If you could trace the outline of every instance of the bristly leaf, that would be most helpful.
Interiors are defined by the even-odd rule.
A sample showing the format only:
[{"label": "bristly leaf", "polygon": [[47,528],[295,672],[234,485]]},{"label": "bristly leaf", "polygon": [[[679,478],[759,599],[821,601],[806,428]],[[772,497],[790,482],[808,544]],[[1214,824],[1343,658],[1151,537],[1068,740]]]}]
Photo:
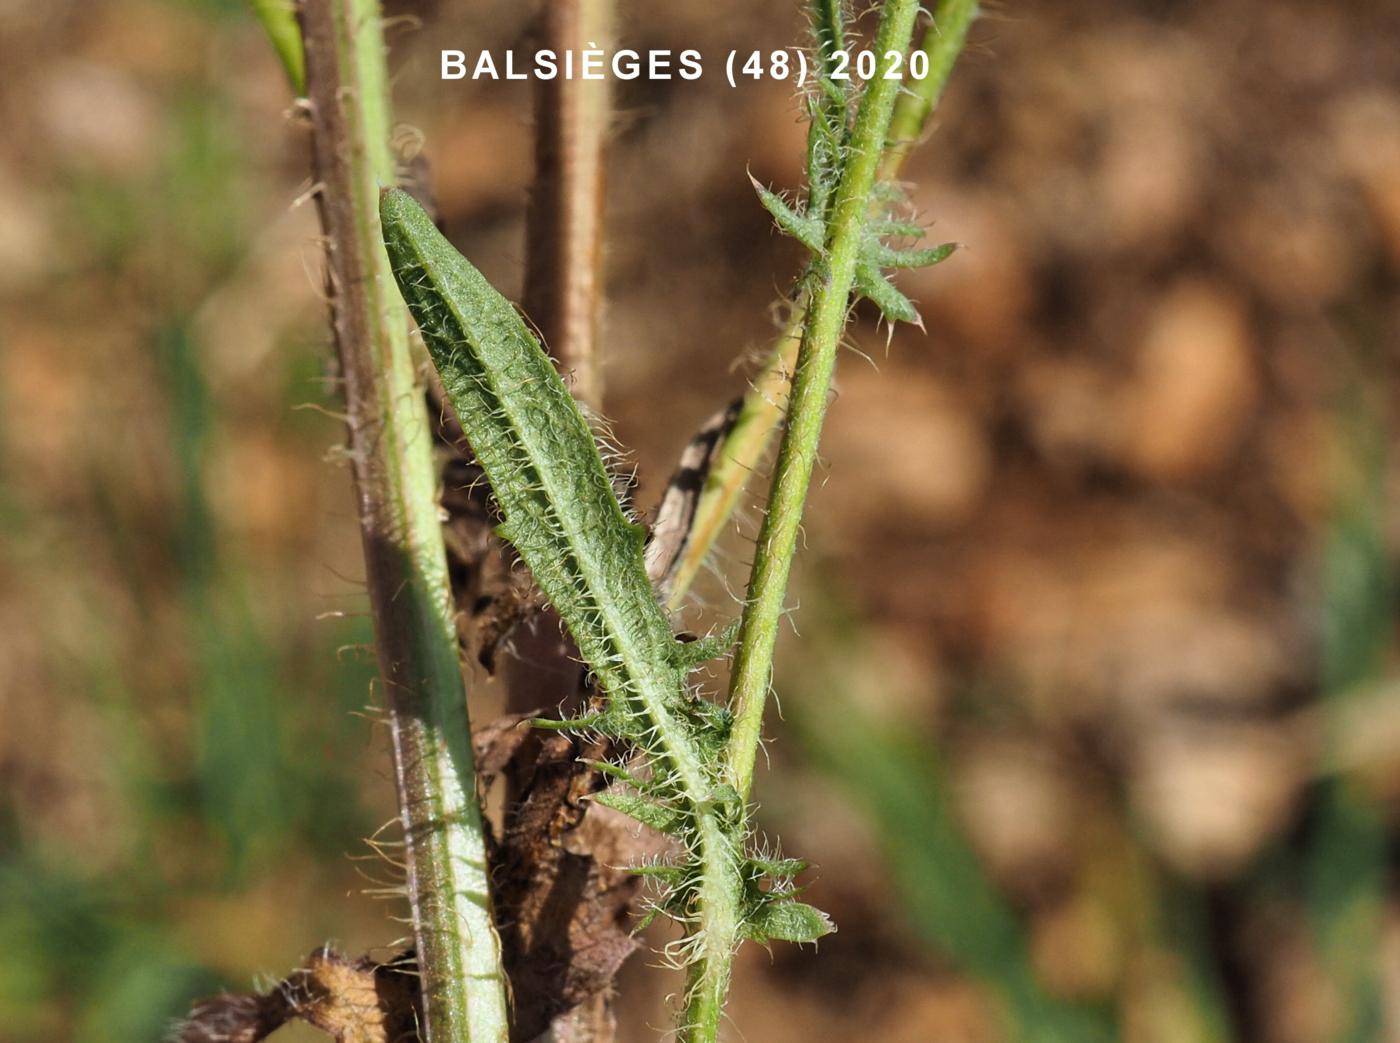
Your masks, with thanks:
[{"label": "bristly leaf", "polygon": [[754,878],[767,877],[779,880],[790,880],[809,868],[809,863],[801,859],[789,858],[774,859],[751,856],[746,861],[745,875]]},{"label": "bristly leaf", "polygon": [[606,698],[605,710],[563,725],[624,738],[646,757],[650,773],[637,793],[608,790],[593,798],[683,842],[684,881],[662,904],[694,925],[690,951],[709,1001],[719,996],[728,980],[733,950],[740,940],[745,884],[739,874],[745,837],[741,815],[713,798],[723,783],[722,741],[729,729],[728,714],[692,696],[670,623],[659,604],[644,562],[644,533],[623,512],[590,428],[560,376],[514,307],[443,237],[420,207],[405,192],[385,191],[379,204],[385,243],[401,291],[416,320],[447,397],[485,474],[504,519],[500,532],[514,546],[566,626]]},{"label": "bristly leaf", "polygon": [[691,727],[696,742],[705,752],[719,755],[728,741],[734,717],[727,707],[703,698],[696,697],[691,699],[686,709],[686,718]]},{"label": "bristly leaf", "polygon": [[824,225],[819,219],[805,215],[787,204],[778,194],[771,191],[750,175],[750,179],[763,205],[774,218],[780,229],[800,242],[815,254],[820,254],[823,249]]},{"label": "bristly leaf", "polygon": [[898,238],[919,239],[924,236],[925,230],[921,225],[908,221],[895,218],[888,217],[877,219],[872,219],[867,226],[867,232],[882,238]]},{"label": "bristly leaf", "polygon": [[886,279],[877,266],[868,262],[859,262],[856,267],[855,284],[859,293],[873,302],[888,320],[919,323],[920,317],[912,302]]},{"label": "bristly leaf", "polygon": [[935,265],[945,260],[955,252],[958,247],[957,243],[945,243],[933,248],[901,250],[889,247],[876,240],[869,243],[863,253],[865,258],[881,268],[919,268]]},{"label": "bristly leaf", "polygon": [[901,207],[907,204],[907,198],[906,193],[899,183],[892,181],[879,181],[872,186],[870,197],[872,202],[886,204],[892,207]]},{"label": "bristly leaf", "polygon": [[735,787],[727,783],[721,783],[715,787],[710,796],[710,803],[728,811],[737,810],[743,800]]},{"label": "bristly leaf", "polygon": [[827,914],[808,904],[792,900],[764,902],[749,918],[745,927],[745,937],[760,943],[778,940],[800,943],[812,943],[835,931],[835,926]]},{"label": "bristly leaf", "polygon": [[637,923],[633,929],[634,933],[640,933],[644,931],[649,927],[662,915],[668,911],[661,905],[656,905],[651,908]]},{"label": "bristly leaf", "polygon": [[675,649],[677,662],[688,668],[696,667],[713,660],[727,656],[733,647],[737,636],[737,623],[732,623],[719,631],[690,642],[677,642]]},{"label": "bristly leaf", "polygon": [[671,885],[679,885],[684,882],[690,870],[684,867],[659,863],[631,867],[629,871],[634,874],[646,878],[657,879]]},{"label": "bristly leaf", "polygon": [[595,802],[614,809],[659,832],[673,836],[679,836],[688,824],[688,817],[684,812],[662,805],[642,796],[614,790],[605,790],[591,797]]}]

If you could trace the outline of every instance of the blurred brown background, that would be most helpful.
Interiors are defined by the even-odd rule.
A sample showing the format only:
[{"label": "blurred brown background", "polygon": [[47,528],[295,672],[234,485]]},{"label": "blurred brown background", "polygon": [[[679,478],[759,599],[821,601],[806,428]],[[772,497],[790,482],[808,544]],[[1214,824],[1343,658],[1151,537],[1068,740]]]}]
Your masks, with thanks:
[{"label": "blurred brown background", "polygon": [[[1400,322],[1400,7],[1380,0],[1050,0],[995,6],[975,28],[929,139],[905,170],[934,237],[965,244],[949,263],[901,278],[929,327],[886,332],[861,308],[842,366],[794,600],[800,639],[784,639],[769,772],[758,783],[764,829],[820,867],[809,896],[840,924],[819,951],[745,949],[731,1015],[745,1040],[1400,1041],[1400,915],[1394,880],[1400,777],[1400,690],[1394,658],[1396,348]],[[357,537],[328,371],[313,210],[305,204],[307,145],[276,59],[236,0],[0,1],[0,778],[0,1039],[151,1041],[198,995],[284,972],[328,938],[355,953],[394,942],[402,910],[361,893],[390,872],[361,842],[393,815],[385,745],[373,715]],[[724,85],[722,54],[805,39],[798,3],[621,4],[627,45],[704,51],[703,81],[620,85],[608,200],[607,412],[640,465],[642,505],[652,504],[693,427],[744,384],[737,360],[763,350],[800,253],[774,233],[745,176],[799,188],[804,130],[790,85]],[[436,49],[526,48],[531,5],[436,1],[394,5],[393,62],[404,155],[424,150],[452,238],[509,296],[519,294],[531,153],[528,84],[438,82]],[[674,977],[636,958],[622,978],[623,1040],[658,1039]],[[748,555],[737,533],[686,623],[732,616]],[[485,686],[472,712],[487,720],[500,698]]]}]

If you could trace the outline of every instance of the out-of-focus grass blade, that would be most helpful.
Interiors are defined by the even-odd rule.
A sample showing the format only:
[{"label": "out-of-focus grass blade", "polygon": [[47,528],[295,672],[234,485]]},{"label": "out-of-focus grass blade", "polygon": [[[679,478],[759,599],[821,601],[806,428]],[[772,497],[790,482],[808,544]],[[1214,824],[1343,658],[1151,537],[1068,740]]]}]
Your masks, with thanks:
[{"label": "out-of-focus grass blade", "polygon": [[895,730],[872,719],[834,686],[824,691],[804,690],[804,698],[790,702],[786,713],[809,757],[839,782],[866,811],[877,832],[896,886],[898,907],[916,933],[993,992],[1003,1004],[1015,1039],[1038,1043],[1093,1043],[1114,1038],[1109,1018],[1098,1012],[1048,996],[1035,979],[1022,926],[979,862],[955,818],[946,781],[932,744],[906,729]]},{"label": "out-of-focus grass blade", "polygon": [[81,1013],[70,1037],[76,1043],[144,1043],[163,1038],[172,1016],[182,1010],[189,998],[219,987],[218,976],[184,957],[170,932],[151,925],[153,904],[150,882],[129,877],[85,879],[68,871],[59,863],[18,859],[0,864],[0,963],[0,1021],[7,1039],[51,1039],[63,1003],[81,997]]},{"label": "out-of-focus grass blade", "polygon": [[215,407],[208,390],[196,346],[183,327],[175,326],[164,332],[160,353],[177,459],[182,507],[175,531],[178,559],[185,586],[191,642],[193,696],[198,719],[198,771],[206,813],[229,845],[230,869],[237,876],[247,855],[272,848],[285,831],[296,799],[287,785],[287,757],[279,712],[278,657],[257,632],[234,576],[221,560],[221,548],[204,485]]},{"label": "out-of-focus grass blade", "polygon": [[[1330,723],[1344,711],[1346,701],[1381,674],[1393,641],[1395,582],[1385,535],[1386,426],[1367,387],[1383,387],[1356,373],[1343,393],[1334,428],[1344,485],[1339,488],[1324,551],[1321,669],[1324,713]],[[1382,809],[1357,778],[1343,775],[1322,782],[1304,870],[1307,906],[1322,961],[1336,991],[1343,1020],[1334,1039],[1339,1043],[1363,1043],[1382,1037],[1383,1017],[1379,980],[1381,929],[1387,871],[1387,828]]]},{"label": "out-of-focus grass blade", "polygon": [[1190,881],[1156,874],[1153,884],[1156,922],[1154,930],[1158,944],[1175,958],[1179,971],[1178,987],[1190,1008],[1177,1012],[1174,1020],[1184,1025],[1177,1032],[1189,1031],[1190,1037],[1203,1043],[1231,1043],[1235,1035],[1218,958],[1213,946],[1209,922],[1210,911],[1201,889]]}]

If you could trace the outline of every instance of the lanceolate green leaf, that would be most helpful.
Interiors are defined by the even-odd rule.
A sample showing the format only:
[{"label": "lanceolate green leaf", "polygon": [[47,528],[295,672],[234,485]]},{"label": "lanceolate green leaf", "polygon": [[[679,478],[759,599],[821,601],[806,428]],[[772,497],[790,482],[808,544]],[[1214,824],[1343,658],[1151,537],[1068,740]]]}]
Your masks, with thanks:
[{"label": "lanceolate green leaf", "polygon": [[[392,189],[381,198],[381,219],[392,268],[453,406],[504,518],[499,532],[514,545],[563,621],[607,697],[606,709],[573,724],[624,738],[648,756],[649,775],[636,793],[608,791],[596,799],[681,839],[687,853],[663,906],[691,929],[685,950],[692,963],[692,988],[722,1007],[733,950],[745,935],[783,936],[760,922],[771,918],[767,895],[755,896],[743,873],[744,821],[739,794],[722,779],[722,754],[731,721],[727,712],[690,694],[686,677],[702,655],[719,651],[721,642],[685,645],[676,641],[645,570],[643,529],[622,512],[589,426],[551,362],[514,308],[447,242],[408,194]],[[683,1040],[713,1040],[718,1017],[682,1027]]]},{"label": "lanceolate green leaf", "polygon": [[824,248],[824,224],[820,218],[807,216],[791,206],[776,193],[771,191],[751,176],[751,181],[761,201],[783,231],[800,242],[814,253],[821,253]]},{"label": "lanceolate green leaf", "polygon": [[911,301],[888,280],[874,265],[859,263],[855,270],[855,285],[861,295],[872,301],[889,320],[911,323],[916,323],[920,320],[917,310]]},{"label": "lanceolate green leaf", "polygon": [[946,260],[957,248],[957,243],[945,243],[935,247],[922,249],[899,250],[878,242],[867,247],[865,253],[867,257],[881,267],[894,268],[916,268],[930,266]]},{"label": "lanceolate green leaf", "polygon": [[386,242],[395,273],[474,452],[487,475],[504,517],[502,533],[522,554],[542,590],[568,623],[585,659],[600,674],[638,686],[664,683],[669,698],[680,682],[670,654],[672,631],[646,577],[643,559],[644,529],[626,518],[618,502],[586,420],[517,311],[437,231],[418,205],[405,192],[387,191],[381,205]]}]

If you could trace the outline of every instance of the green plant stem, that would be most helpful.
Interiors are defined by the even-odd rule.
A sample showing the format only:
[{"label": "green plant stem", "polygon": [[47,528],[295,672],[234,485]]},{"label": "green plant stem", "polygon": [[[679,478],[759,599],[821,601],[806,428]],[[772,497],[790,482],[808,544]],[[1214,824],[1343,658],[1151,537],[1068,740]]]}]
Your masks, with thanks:
[{"label": "green plant stem", "polygon": [[884,78],[893,61],[890,51],[901,55],[908,49],[918,5],[914,0],[887,0],[873,47],[879,58],[875,76],[862,93],[827,236],[825,256],[817,262],[816,280],[795,368],[785,430],[780,446],[773,483],[758,540],[731,678],[730,705],[736,717],[727,750],[727,779],[743,797],[749,792],[771,673],[773,653],[804,503],[813,471],[841,334],[846,322],[857,257],[865,229],[871,195],[899,89],[899,81]]},{"label": "green plant stem", "polygon": [[[739,418],[729,434],[708,477],[696,511],[692,532],[673,582],[667,606],[678,609],[735,510],[749,480],[758,467],[784,414],[790,379],[806,319],[807,297],[798,300],[744,401]],[[935,11],[934,22],[922,38],[921,49],[930,54],[930,70],[927,78],[907,84],[896,105],[891,124],[891,136],[880,165],[880,179],[895,179],[941,99],[953,66],[979,9],[975,0],[942,0]]]},{"label": "green plant stem", "polygon": [[376,0],[304,0],[301,10],[319,212],[327,245],[327,285],[334,333],[345,389],[350,445],[378,657],[389,714],[400,815],[405,833],[407,877],[422,988],[423,1038],[429,1043],[504,1043],[508,1037],[507,1011],[498,940],[491,921],[486,852],[438,511],[427,418],[409,349],[407,315],[383,249],[379,215],[379,186],[395,181],[395,161],[388,144],[391,125],[380,12]]},{"label": "green plant stem", "polygon": [[294,92],[299,96],[305,94],[306,86],[304,52],[300,28],[297,21],[295,0],[250,0],[252,9],[283,65]]},{"label": "green plant stem", "polygon": [[943,93],[957,59],[963,49],[968,31],[979,10],[978,0],[940,0],[935,12],[933,23],[924,35],[919,49],[929,57],[928,75],[899,98],[891,121],[889,139],[880,167],[880,179],[892,179],[897,177],[909,153],[918,144]]}]

